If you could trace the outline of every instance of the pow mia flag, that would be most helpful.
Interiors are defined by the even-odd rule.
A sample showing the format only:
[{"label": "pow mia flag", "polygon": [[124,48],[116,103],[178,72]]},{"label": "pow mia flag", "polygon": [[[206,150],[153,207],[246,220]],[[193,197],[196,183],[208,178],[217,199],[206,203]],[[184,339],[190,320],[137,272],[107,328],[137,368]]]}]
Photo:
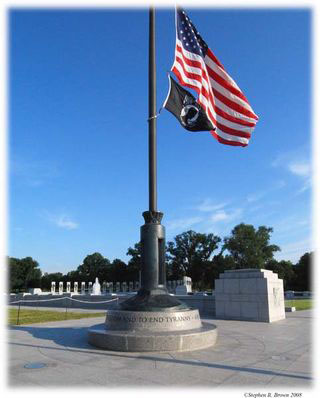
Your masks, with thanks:
[{"label": "pow mia flag", "polygon": [[190,131],[211,131],[216,129],[208,118],[205,112],[202,108],[197,102],[194,96],[189,92],[183,88],[168,74],[169,82],[169,91],[166,99],[162,107],[166,109],[174,115],[178,120],[184,128]]}]

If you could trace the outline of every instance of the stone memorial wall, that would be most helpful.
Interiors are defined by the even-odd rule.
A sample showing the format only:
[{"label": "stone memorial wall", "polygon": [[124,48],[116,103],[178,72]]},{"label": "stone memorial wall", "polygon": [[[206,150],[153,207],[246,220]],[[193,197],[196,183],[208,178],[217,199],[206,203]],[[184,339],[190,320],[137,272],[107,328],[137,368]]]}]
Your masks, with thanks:
[{"label": "stone memorial wall", "polygon": [[241,269],[237,270],[228,270],[221,274],[219,279],[215,281],[216,318],[230,319],[260,321],[263,322],[274,322],[285,318],[284,294],[283,287],[283,280],[279,279],[277,274],[269,270],[259,269]]}]

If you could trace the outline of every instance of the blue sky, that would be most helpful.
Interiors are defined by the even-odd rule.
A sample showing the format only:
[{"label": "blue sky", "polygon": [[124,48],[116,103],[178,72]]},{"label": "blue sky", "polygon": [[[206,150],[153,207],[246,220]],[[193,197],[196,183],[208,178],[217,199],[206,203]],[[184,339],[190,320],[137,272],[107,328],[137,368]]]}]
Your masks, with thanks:
[{"label": "blue sky", "polygon": [[[67,272],[77,267],[86,255],[98,251],[110,259],[119,258],[125,260],[128,247],[139,241],[139,228],[143,223],[142,212],[148,209],[148,74],[148,12],[144,9],[40,10],[41,9],[11,9],[9,16],[9,133],[8,137],[9,159],[9,256],[20,257],[31,256],[39,262],[42,272]],[[312,170],[311,147],[311,9],[196,9],[184,7],[206,42],[245,94],[260,119],[247,148],[238,148],[219,144],[208,132],[190,133],[183,129],[172,115],[164,110],[158,119],[158,209],[164,213],[163,224],[166,228],[168,240],[190,228],[198,232],[212,232],[223,238],[240,222],[273,227],[272,241],[283,249],[275,258],[297,261],[302,254],[313,249],[311,245],[311,176]],[[168,83],[166,73],[173,63],[175,40],[174,8],[157,10],[157,99],[159,108],[167,95]]]}]

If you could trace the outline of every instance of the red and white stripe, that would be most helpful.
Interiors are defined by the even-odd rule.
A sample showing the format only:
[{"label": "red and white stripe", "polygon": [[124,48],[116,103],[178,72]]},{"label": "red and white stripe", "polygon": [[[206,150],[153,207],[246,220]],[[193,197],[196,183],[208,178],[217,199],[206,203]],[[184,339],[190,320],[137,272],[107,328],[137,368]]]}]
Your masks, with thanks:
[{"label": "red and white stripe", "polygon": [[176,43],[175,60],[171,69],[178,79],[181,85],[188,87],[194,90],[198,93],[198,102],[206,112],[207,116],[216,128],[211,134],[221,143],[236,146],[247,146],[253,130],[259,117],[254,113],[246,98],[232,78],[228,75],[223,66],[209,48],[204,59],[200,56],[184,49],[181,42],[177,36]]}]

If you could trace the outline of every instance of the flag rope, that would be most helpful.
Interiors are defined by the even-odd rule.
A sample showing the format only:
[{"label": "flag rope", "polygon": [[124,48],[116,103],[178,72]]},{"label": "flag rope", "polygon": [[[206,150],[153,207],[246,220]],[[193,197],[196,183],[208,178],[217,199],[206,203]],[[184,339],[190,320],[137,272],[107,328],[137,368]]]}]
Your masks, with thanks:
[{"label": "flag rope", "polygon": [[156,119],[160,114],[160,110],[159,113],[155,114],[157,115],[152,116],[147,119],[147,122],[151,121],[152,119]]}]

